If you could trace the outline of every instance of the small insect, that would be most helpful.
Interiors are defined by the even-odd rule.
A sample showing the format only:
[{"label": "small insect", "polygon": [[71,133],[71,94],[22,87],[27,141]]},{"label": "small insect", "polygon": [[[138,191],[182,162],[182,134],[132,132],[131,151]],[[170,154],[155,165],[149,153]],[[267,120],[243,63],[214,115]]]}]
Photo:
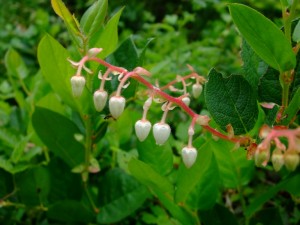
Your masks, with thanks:
[{"label": "small insect", "polygon": [[104,119],[105,120],[109,120],[110,119],[117,120],[110,114],[109,114],[105,116]]}]

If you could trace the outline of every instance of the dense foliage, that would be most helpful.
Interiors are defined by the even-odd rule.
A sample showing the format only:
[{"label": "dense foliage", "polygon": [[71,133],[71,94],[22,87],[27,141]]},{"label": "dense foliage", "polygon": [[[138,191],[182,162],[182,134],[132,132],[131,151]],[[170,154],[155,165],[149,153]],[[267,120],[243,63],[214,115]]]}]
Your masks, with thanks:
[{"label": "dense foliage", "polygon": [[53,0],[25,1],[6,1],[1,7],[0,54],[5,55],[0,63],[2,74],[0,78],[0,224],[208,224],[298,224],[300,220],[299,196],[300,178],[299,171],[300,133],[299,129],[300,89],[299,56],[300,26],[298,15],[299,2],[295,0],[267,1],[223,1],[219,0],[167,1],[163,4],[159,1],[71,1]]}]

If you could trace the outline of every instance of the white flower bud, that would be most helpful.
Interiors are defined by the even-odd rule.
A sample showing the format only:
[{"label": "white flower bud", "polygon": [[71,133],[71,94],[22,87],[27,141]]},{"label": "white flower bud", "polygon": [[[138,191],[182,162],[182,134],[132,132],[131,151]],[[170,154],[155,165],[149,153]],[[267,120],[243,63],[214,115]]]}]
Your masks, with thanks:
[{"label": "white flower bud", "polygon": [[86,81],[84,77],[82,76],[81,76],[76,75],[71,78],[71,84],[73,95],[76,97],[80,97],[83,91]]},{"label": "white flower bud", "polygon": [[88,54],[89,57],[94,57],[98,54],[104,49],[100,48],[92,48],[90,49],[89,49],[87,54]]},{"label": "white flower bud", "polygon": [[186,97],[182,98],[182,100],[188,107],[190,103],[190,98],[189,97]]},{"label": "white flower bud", "polygon": [[193,147],[184,147],[182,150],[182,158],[184,163],[187,168],[193,167],[191,166],[195,163],[197,156],[197,150]]},{"label": "white flower bud", "polygon": [[145,120],[138,120],[135,124],[135,131],[138,138],[141,142],[145,140],[149,134],[149,133],[151,129],[151,123],[149,121]]},{"label": "white flower bud", "polygon": [[94,92],[93,99],[95,108],[98,112],[102,111],[106,104],[107,98],[108,95],[106,91],[102,91],[98,90]]},{"label": "white flower bud", "polygon": [[281,169],[284,164],[284,157],[281,151],[282,150],[276,149],[275,149],[272,154],[272,158],[271,158],[274,170],[277,171],[279,171]]},{"label": "white flower bud", "polygon": [[162,145],[166,142],[170,135],[171,131],[171,129],[169,125],[165,123],[156,123],[153,127],[153,134],[157,145]]},{"label": "white flower bud", "polygon": [[284,156],[284,161],[286,168],[290,171],[294,171],[297,167],[299,163],[299,156],[297,152],[292,150],[288,150],[288,152],[287,150]]},{"label": "white flower bud", "polygon": [[194,98],[197,98],[201,95],[203,88],[201,84],[197,84],[197,83],[192,86],[192,91]]},{"label": "white flower bud", "polygon": [[114,96],[110,98],[109,103],[109,108],[110,112],[114,118],[118,118],[123,112],[125,107],[125,103],[126,101],[124,97],[120,96]]}]

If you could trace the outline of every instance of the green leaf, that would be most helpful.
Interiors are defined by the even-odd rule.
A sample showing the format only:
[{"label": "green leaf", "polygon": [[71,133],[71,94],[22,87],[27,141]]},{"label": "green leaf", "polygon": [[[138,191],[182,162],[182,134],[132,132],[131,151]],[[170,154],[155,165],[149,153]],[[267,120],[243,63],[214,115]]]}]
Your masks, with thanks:
[{"label": "green leaf", "polygon": [[67,28],[70,34],[73,41],[77,47],[77,48],[82,49],[82,33],[81,35],[79,24],[76,18],[70,12],[63,2],[64,1],[58,0],[51,0],[51,3],[52,7],[57,15],[64,21]]},{"label": "green leaf", "polygon": [[0,178],[1,176],[0,183],[0,195],[2,199],[5,195],[12,193],[10,192],[13,192],[14,187],[13,180],[13,176],[9,173],[6,171],[2,169],[0,169]]},{"label": "green leaf", "polygon": [[5,65],[7,69],[9,74],[10,74],[15,78],[19,79],[23,79],[27,77],[28,75],[28,70],[23,60],[19,54],[18,52],[11,48],[7,51],[7,52],[5,56]]},{"label": "green leaf", "polygon": [[10,158],[13,163],[17,163],[20,159],[24,153],[26,148],[26,146],[29,141],[31,137],[31,135],[26,136],[28,137],[24,137],[17,143],[15,143],[15,146]]},{"label": "green leaf", "polygon": [[148,135],[150,136],[143,142],[138,142],[137,144],[137,148],[139,155],[139,159],[144,162],[151,166],[154,170],[160,174],[165,175],[171,171],[173,167],[173,155],[171,147],[169,143],[164,144],[166,145],[160,146],[156,145],[154,139],[152,135]]},{"label": "green leaf", "polygon": [[169,211],[171,215],[183,224],[186,225],[191,225],[198,224],[197,218],[195,218],[195,215],[190,212],[183,207],[180,206],[174,203],[173,199],[169,196],[161,192],[161,191],[157,189],[153,191],[157,196],[160,201],[165,208]]},{"label": "green leaf", "polygon": [[212,142],[212,148],[218,165],[219,171],[219,175],[223,185],[226,188],[237,188],[243,185],[246,185],[250,181],[254,174],[254,168],[255,170],[254,164],[252,160],[247,160],[247,153],[243,148],[239,148],[234,151],[235,147],[233,143],[223,140],[221,140]]},{"label": "green leaf", "polygon": [[[291,174],[287,177],[287,178],[281,181],[281,182],[274,186],[270,188],[264,193],[257,197],[253,199],[251,203],[250,203],[245,211],[245,215],[248,217],[252,216],[255,212],[259,210],[263,205],[265,203],[277,194],[280,190],[285,189],[289,189],[290,184],[293,184],[293,182],[298,181],[299,181],[300,177],[300,174],[296,172]],[[292,191],[294,190],[293,188]]]},{"label": "green leaf", "polygon": [[51,181],[51,187],[50,192],[48,197],[49,203],[54,203],[59,201],[64,200],[70,199],[79,201],[82,197],[83,192],[83,188],[81,184],[82,180],[81,181],[81,176],[80,174],[76,174],[71,172],[70,169],[66,163],[60,159],[56,157],[52,157],[50,163],[48,164],[50,183]]},{"label": "green leaf", "polygon": [[297,23],[296,27],[294,29],[292,37],[293,41],[297,42],[297,44],[300,40],[300,19]]},{"label": "green leaf", "polygon": [[71,200],[67,199],[68,200],[64,200],[57,202],[49,207],[47,212],[47,216],[49,219],[53,219],[64,222],[84,223],[88,223],[93,221],[95,216],[94,215],[91,211],[86,208],[84,204],[80,202],[75,200]]},{"label": "green leaf", "polygon": [[62,46],[54,39],[50,35],[46,35],[39,44],[38,49],[38,57],[39,63],[41,67],[42,72],[47,82],[50,83],[51,87],[61,98],[64,102],[70,106],[75,109],[79,108],[76,103],[77,103],[72,95],[70,80],[72,75],[75,73],[70,65],[67,60],[69,54],[66,49]]},{"label": "green leaf", "polygon": [[132,177],[123,172],[121,169],[115,168],[117,169],[110,170],[103,178],[99,185],[100,186],[99,191],[99,200],[100,212],[97,216],[97,222],[101,224],[108,224],[115,223],[134,213],[144,202],[149,195],[148,190]]},{"label": "green leaf", "polygon": [[200,211],[199,214],[201,221],[203,224],[216,225],[238,225],[237,219],[234,216],[226,207],[222,206],[223,205],[216,204],[212,209],[203,211]]},{"label": "green leaf", "polygon": [[[197,138],[194,143],[195,147],[197,147],[198,151],[198,155],[195,164],[189,169],[187,169],[181,162],[181,165],[178,172],[177,179],[175,195],[175,201],[178,202],[185,202],[186,199],[191,191],[195,189],[196,185],[201,181],[209,169],[212,159],[213,156],[211,146],[211,141],[206,141],[204,144],[204,139],[202,138]],[[194,179],[189,179],[192,177]]]},{"label": "green leaf", "polygon": [[269,67],[264,75],[261,77],[258,88],[258,93],[259,101],[262,102],[270,102],[275,103],[279,105],[281,105],[282,88],[279,81],[278,76],[279,78],[279,72],[274,69],[270,67]]},{"label": "green leaf", "polygon": [[71,121],[62,115],[44,108],[36,107],[34,114],[33,112],[32,121],[33,127],[40,138],[49,149],[56,155],[62,159],[72,168],[78,165],[84,161],[84,146],[75,140],[74,135],[80,133],[78,127]]},{"label": "green leaf", "polygon": [[174,190],[173,186],[167,178],[162,176],[158,173],[149,165],[141,161],[136,159],[132,159],[129,163],[128,167],[131,174],[138,180],[149,188],[152,189],[156,189],[162,192],[163,193],[168,193],[172,196],[174,192]]},{"label": "green leaf", "polygon": [[258,109],[256,101],[256,95],[249,84],[242,76],[236,75],[232,75],[227,78],[223,78],[221,73],[218,73],[216,70],[212,69],[209,74],[209,79],[205,87],[205,98],[208,110],[217,124],[224,130],[226,130],[226,125],[231,124],[234,129],[235,135],[243,134],[249,132],[254,126],[258,116]]},{"label": "green leaf", "polygon": [[300,109],[300,88],[298,88],[287,108],[285,110],[283,114],[283,118],[282,123],[284,125],[288,125],[294,118]]},{"label": "green leaf", "polygon": [[214,156],[212,154],[212,156],[209,167],[207,169],[203,174],[202,172],[202,177],[197,181],[199,181],[195,187],[189,194],[187,201],[187,204],[193,209],[201,210],[205,209],[209,209],[215,204],[219,194],[219,183],[220,181],[219,172],[216,160]]},{"label": "green leaf", "polygon": [[264,74],[268,66],[268,65],[261,60],[246,41],[243,39],[242,45],[242,49],[241,54],[243,62],[243,69],[245,76],[245,78],[249,83],[255,92],[257,92],[257,89],[259,82],[260,77]]},{"label": "green leaf", "polygon": [[91,6],[90,7],[83,15],[80,22],[80,26],[83,30],[87,36],[91,37],[96,31],[100,29],[103,24],[106,14],[107,14],[108,2],[107,0],[98,0]]},{"label": "green leaf", "polygon": [[92,47],[103,48],[103,51],[98,55],[100,58],[104,58],[110,54],[116,49],[118,42],[118,25],[121,14],[124,8],[122,8],[109,20],[105,27],[96,32],[91,39],[88,47]]},{"label": "green leaf", "polygon": [[23,172],[15,174],[15,178],[16,186],[18,190],[18,192],[17,192],[20,197],[22,202],[27,205],[30,206],[35,206],[47,203],[47,197],[49,193],[50,187],[49,172],[46,168],[42,167],[37,167],[29,170],[27,170]]},{"label": "green leaf", "polygon": [[280,225],[284,225],[281,215],[282,214],[280,210],[279,212],[279,208],[271,207],[273,208],[267,208],[260,211],[254,215],[251,219],[249,224],[251,225],[264,224]]},{"label": "green leaf", "polygon": [[296,58],[291,46],[291,45],[284,35],[282,31],[270,20],[260,13],[253,9],[247,6],[241,4],[233,3],[229,5],[230,13],[235,24],[243,36],[256,53],[262,59],[268,64],[277,70],[282,72],[290,70],[296,67]]}]

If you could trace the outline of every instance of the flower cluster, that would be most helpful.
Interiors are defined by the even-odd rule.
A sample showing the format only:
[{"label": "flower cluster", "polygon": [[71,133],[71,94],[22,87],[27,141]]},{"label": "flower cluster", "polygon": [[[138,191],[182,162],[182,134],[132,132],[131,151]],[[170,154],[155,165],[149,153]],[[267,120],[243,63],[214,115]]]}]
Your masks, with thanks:
[{"label": "flower cluster", "polygon": [[[143,76],[151,76],[150,72],[140,66],[131,71],[127,71],[126,69],[120,67],[116,67],[96,57],[96,55],[102,51],[102,49],[94,48],[89,50],[87,55],[82,58],[79,62],[74,62],[70,60],[71,64],[77,69],[76,73],[71,79],[72,92],[75,97],[80,97],[86,84],[85,78],[82,74],[82,70],[84,70],[88,73],[93,73],[85,66],[85,62],[90,61],[95,61],[107,67],[107,69],[103,75],[100,71],[97,77],[101,80],[99,89],[96,90],[93,95],[93,100],[96,111],[100,112],[104,109],[108,102],[109,111],[114,118],[119,118],[123,112],[126,104],[126,99],[121,95],[122,89],[127,87],[129,84],[129,78],[135,79],[144,84],[148,89],[148,97],[143,106],[143,117],[135,123],[135,132],[139,141],[144,141],[148,136],[152,128],[152,124],[147,119],[147,114],[153,101],[163,103],[162,108],[163,114],[161,120],[153,125],[152,132],[157,145],[163,145],[168,139],[171,133],[171,129],[168,123],[165,122],[169,111],[178,106],[188,113],[192,118],[192,122],[188,131],[189,138],[188,145],[182,149],[182,155],[184,164],[189,168],[193,165],[196,160],[197,155],[197,151],[192,145],[192,138],[194,134],[194,127],[196,123],[207,126],[209,121],[209,117],[196,114],[189,108],[190,98],[187,87],[193,83],[186,83],[186,81],[190,79],[194,80],[192,87],[192,94],[194,98],[198,98],[201,94],[203,89],[203,83],[206,81],[204,77],[198,75],[190,65],[187,66],[191,71],[190,75],[182,76],[177,75],[176,79],[165,86],[160,88],[149,83]],[[104,88],[106,81],[111,80],[114,75],[118,76],[119,84],[115,94],[110,96]],[[172,97],[163,91],[168,88],[171,92],[180,92],[180,97]],[[182,89],[178,89],[173,86],[177,83],[182,83]]]},{"label": "flower cluster", "polygon": [[[271,128],[267,126],[263,126],[260,131],[260,136],[263,140],[257,147],[255,150],[254,155],[255,162],[257,166],[266,166],[271,157],[272,164],[275,170],[278,171],[284,166],[290,171],[294,171],[299,164],[300,158],[300,129],[298,128],[293,130],[291,129],[281,129],[281,127],[277,127]],[[284,140],[288,140],[288,146],[282,143]],[[275,146],[271,154],[272,146]]]}]

